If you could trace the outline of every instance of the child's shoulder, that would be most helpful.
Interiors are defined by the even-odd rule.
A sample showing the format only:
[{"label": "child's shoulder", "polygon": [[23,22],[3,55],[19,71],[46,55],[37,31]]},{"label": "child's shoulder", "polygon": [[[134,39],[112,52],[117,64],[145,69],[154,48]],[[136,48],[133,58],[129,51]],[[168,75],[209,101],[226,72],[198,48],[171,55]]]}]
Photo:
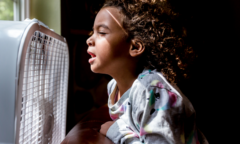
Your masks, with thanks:
[{"label": "child's shoulder", "polygon": [[168,91],[172,93],[175,93],[182,104],[186,106],[187,113],[190,114],[195,113],[195,111],[191,103],[187,97],[186,97],[175,83],[174,84],[170,84],[163,75],[159,72],[155,70],[149,70],[145,69],[140,75],[139,73],[138,81],[147,88],[148,87],[154,87],[162,89],[166,89]]},{"label": "child's shoulder", "polygon": [[137,79],[140,84],[141,85],[142,85],[146,88],[153,87],[161,89],[165,89],[170,92],[177,94],[180,97],[184,96],[183,95],[179,88],[178,88],[176,84],[170,84],[167,80],[162,74],[162,73],[157,71],[156,69],[154,70],[144,69],[142,73],[139,74],[138,79]]},{"label": "child's shoulder", "polygon": [[163,80],[163,77],[165,79],[160,72],[159,73],[156,69],[152,70],[148,69],[144,69],[142,72],[142,73],[139,74],[138,79],[140,81],[150,81],[154,79]]},{"label": "child's shoulder", "polygon": [[163,73],[158,72],[155,68],[155,70],[144,69],[142,73],[139,74],[138,79],[139,82],[146,87],[153,86],[153,87],[164,88],[168,90],[174,89],[173,88],[162,74]]},{"label": "child's shoulder", "polygon": [[182,92],[176,84],[170,84],[163,75],[159,72],[155,70],[150,70],[146,69],[141,73],[140,73],[137,80],[139,80],[138,81],[137,85],[140,86],[146,90],[148,90],[148,88],[152,89],[157,88],[156,91],[161,91],[161,89],[166,89],[169,95],[173,95],[176,96],[176,101],[178,101],[178,105],[180,106],[184,105],[187,107],[185,108],[188,115],[195,113],[195,111],[191,103],[188,99]]}]

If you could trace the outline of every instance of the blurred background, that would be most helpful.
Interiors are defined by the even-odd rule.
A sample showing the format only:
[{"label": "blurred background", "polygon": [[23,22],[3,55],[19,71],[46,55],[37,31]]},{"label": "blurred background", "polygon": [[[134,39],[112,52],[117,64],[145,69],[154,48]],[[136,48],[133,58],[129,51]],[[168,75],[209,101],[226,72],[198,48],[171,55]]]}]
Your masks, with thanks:
[{"label": "blurred background", "polygon": [[[187,96],[192,103],[197,113],[197,124],[199,128],[205,135],[209,141],[215,143],[217,138],[221,142],[214,134],[216,130],[228,127],[218,122],[225,118],[224,114],[229,111],[225,108],[232,107],[230,98],[233,87],[229,84],[231,80],[235,79],[237,72],[236,64],[238,57],[236,55],[238,46],[240,27],[240,19],[239,15],[240,11],[240,1],[236,0],[220,1],[215,1],[208,2],[195,2],[196,11],[194,21],[192,24],[192,33],[194,33],[194,42],[195,48],[198,54],[198,59],[192,69],[194,74],[189,80],[178,84],[183,93]],[[35,18],[43,22],[56,32],[66,38],[69,47],[70,57],[70,64],[67,113],[67,133],[89,112],[94,110],[106,104],[108,98],[106,84],[111,80],[111,76],[92,73],[88,61],[90,57],[87,53],[87,47],[86,42],[93,25],[94,19],[105,0],[0,0],[0,20],[13,20],[20,21],[26,18]]]}]

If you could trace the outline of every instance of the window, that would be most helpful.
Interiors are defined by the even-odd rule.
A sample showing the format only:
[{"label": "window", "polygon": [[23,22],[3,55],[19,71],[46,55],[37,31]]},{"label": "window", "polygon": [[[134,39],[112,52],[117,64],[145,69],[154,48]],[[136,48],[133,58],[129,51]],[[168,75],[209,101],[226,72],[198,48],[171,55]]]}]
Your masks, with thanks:
[{"label": "window", "polygon": [[27,19],[25,18],[29,18],[29,0],[0,0],[0,20],[8,20],[21,21]]},{"label": "window", "polygon": [[0,20],[14,20],[14,5],[13,0],[0,0]]}]

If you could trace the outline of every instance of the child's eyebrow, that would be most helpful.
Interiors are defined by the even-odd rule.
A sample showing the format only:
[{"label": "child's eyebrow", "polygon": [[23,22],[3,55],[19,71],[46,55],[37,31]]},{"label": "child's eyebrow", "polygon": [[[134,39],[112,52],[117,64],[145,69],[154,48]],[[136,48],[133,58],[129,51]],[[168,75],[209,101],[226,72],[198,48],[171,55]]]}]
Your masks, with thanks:
[{"label": "child's eyebrow", "polygon": [[120,27],[127,36],[128,34],[127,33],[122,26],[114,16],[112,15],[110,11],[106,10],[115,21]]},{"label": "child's eyebrow", "polygon": [[[97,29],[99,29],[101,27],[105,28],[109,30],[111,29],[106,25],[104,24],[99,24],[101,25],[97,25],[96,28]],[[92,29],[94,30],[94,26]]]}]

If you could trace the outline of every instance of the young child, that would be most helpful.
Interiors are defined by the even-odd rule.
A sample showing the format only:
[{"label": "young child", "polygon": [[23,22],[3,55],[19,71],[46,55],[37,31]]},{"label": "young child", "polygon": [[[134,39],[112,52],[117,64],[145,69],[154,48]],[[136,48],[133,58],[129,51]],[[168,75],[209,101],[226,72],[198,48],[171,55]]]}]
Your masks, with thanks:
[{"label": "young child", "polygon": [[145,0],[108,0],[96,16],[93,28],[93,35],[87,40],[88,48],[87,52],[93,57],[88,61],[91,65],[91,70],[96,73],[108,74],[114,78],[107,85],[109,97],[108,103],[110,116],[113,120],[102,125],[100,132],[105,135],[115,143],[121,144],[191,144],[208,143],[203,134],[196,128],[195,112],[190,102],[181,92],[174,83],[181,79],[181,75],[184,75],[187,70],[187,66],[181,63],[186,57],[191,59],[192,49],[183,42],[186,36],[186,31],[183,26],[177,9],[173,7],[170,2],[174,3],[174,0],[169,1]]}]

